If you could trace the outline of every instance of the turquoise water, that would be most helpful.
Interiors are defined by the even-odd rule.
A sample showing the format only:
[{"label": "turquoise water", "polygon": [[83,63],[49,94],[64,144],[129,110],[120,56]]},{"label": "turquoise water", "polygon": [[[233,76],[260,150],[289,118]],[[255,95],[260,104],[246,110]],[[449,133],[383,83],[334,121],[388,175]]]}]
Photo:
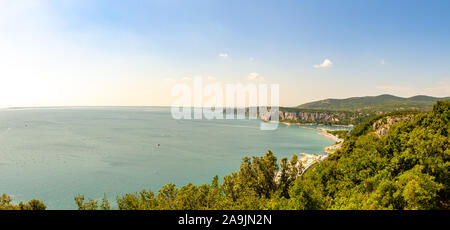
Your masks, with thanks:
[{"label": "turquoise water", "polygon": [[303,129],[293,126],[280,125],[276,131],[263,131],[259,130],[260,120],[173,120],[168,108],[154,107],[100,107],[96,108],[62,108],[10,109],[0,110],[0,193],[11,195],[15,201],[36,198],[45,202],[50,209],[76,209],[72,198],[79,193],[99,200],[105,192],[112,201],[118,195],[150,188],[155,192],[164,184],[172,182],[182,186],[190,182],[196,184],[209,183],[214,175],[222,176],[238,170],[242,156],[262,156],[269,148],[279,157],[290,156],[294,153],[323,153],[323,148],[334,142],[317,134],[318,131]]}]

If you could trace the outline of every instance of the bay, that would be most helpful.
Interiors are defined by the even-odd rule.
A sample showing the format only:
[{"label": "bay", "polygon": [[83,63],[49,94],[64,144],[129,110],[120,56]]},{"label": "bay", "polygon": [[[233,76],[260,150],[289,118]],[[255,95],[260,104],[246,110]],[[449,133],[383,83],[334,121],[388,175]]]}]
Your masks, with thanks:
[{"label": "bay", "polygon": [[151,188],[155,193],[164,184],[172,182],[180,186],[191,183],[198,185],[210,182],[215,175],[223,176],[234,171],[238,171],[241,159],[246,156],[263,156],[268,149],[272,150],[278,158],[290,157],[295,153],[324,154],[322,149],[334,142],[319,135],[318,131],[280,124],[278,129],[271,131],[260,130],[260,120],[173,120],[168,107],[74,107],[72,108],[42,108],[4,109],[0,110],[0,194],[5,193],[13,197],[15,201],[37,198],[45,202],[49,209],[75,209],[74,196],[80,194],[97,199],[103,198],[104,192],[111,201],[117,196],[129,192],[135,192]]}]

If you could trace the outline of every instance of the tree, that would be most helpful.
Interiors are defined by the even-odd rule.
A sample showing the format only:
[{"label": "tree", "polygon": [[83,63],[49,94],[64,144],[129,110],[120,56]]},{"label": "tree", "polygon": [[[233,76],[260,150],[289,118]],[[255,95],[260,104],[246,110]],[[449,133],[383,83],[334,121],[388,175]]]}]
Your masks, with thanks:
[{"label": "tree", "polygon": [[46,210],[46,206],[42,201],[35,199],[30,200],[28,203],[21,202],[17,205],[12,204],[12,198],[6,194],[2,194],[2,196],[0,196],[0,210],[34,210],[32,211]]},{"label": "tree", "polygon": [[98,201],[94,200],[90,198],[89,199],[88,201],[85,201],[85,199],[84,195],[79,195],[75,197],[74,198],[75,202],[78,208],[78,210],[97,210],[98,208]]},{"label": "tree", "polygon": [[439,206],[438,200],[436,199],[440,190],[444,188],[444,186],[434,181],[434,177],[427,174],[421,173],[424,167],[418,165],[414,167],[414,168],[403,173],[398,177],[398,185],[399,189],[396,195],[402,197],[405,202],[404,208],[407,209],[423,210],[424,209],[437,209]]}]

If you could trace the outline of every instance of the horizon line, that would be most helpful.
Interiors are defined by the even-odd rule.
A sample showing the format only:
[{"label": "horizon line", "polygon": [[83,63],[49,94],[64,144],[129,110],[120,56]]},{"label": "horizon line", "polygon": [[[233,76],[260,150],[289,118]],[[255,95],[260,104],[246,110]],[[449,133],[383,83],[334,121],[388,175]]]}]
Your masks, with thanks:
[{"label": "horizon line", "polygon": [[[37,108],[35,109],[52,108],[74,108],[91,107],[89,108],[96,107],[111,107],[109,108],[116,107],[172,107],[172,105],[57,105],[53,106],[18,106],[4,107],[0,107],[0,109],[30,109]],[[290,106],[285,106],[279,105],[278,107],[283,108],[281,107],[288,108],[294,108],[305,104],[312,103],[325,100],[342,100],[356,98],[372,97],[387,96],[391,96],[404,99],[409,99],[422,96],[429,97],[437,99],[446,99],[450,98],[450,96],[440,97],[426,95],[422,94],[408,97],[397,96],[392,94],[381,94],[379,95],[355,96],[351,97],[341,98],[327,98],[315,100],[298,105]],[[222,106],[220,108],[226,108],[228,107]],[[271,107],[270,105],[266,105],[266,107]],[[195,106],[191,106],[191,108],[196,108]],[[250,108],[250,106],[246,106],[245,108]],[[199,107],[202,108],[207,108],[205,107]],[[238,108],[243,108],[241,107],[235,107]],[[259,105],[255,107],[260,107]]]}]

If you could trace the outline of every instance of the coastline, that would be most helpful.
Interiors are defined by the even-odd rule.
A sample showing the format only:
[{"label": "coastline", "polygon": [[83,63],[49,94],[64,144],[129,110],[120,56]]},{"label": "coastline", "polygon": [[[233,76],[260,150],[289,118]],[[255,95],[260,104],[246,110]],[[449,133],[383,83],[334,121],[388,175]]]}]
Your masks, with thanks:
[{"label": "coastline", "polygon": [[[332,134],[331,134],[327,132],[331,129],[312,127],[306,127],[309,126],[319,126],[340,127],[344,127],[351,128],[354,126],[352,125],[326,125],[322,124],[304,123],[294,123],[279,121],[270,121],[268,122],[274,123],[285,124],[283,125],[290,126],[295,125],[301,128],[310,130],[321,131],[317,134],[329,139],[335,141],[336,143],[332,145],[324,147],[323,153],[325,153],[324,155],[328,155],[333,153],[337,150],[340,149],[344,140]],[[314,154],[302,153],[300,154],[307,155],[311,155],[313,156],[318,155],[322,155],[324,154]]]},{"label": "coastline", "polygon": [[327,156],[334,153],[334,152],[342,147],[342,144],[344,140],[340,138],[325,131],[323,132],[317,133],[317,135],[319,135],[331,140],[335,141],[335,144],[333,144],[329,146],[324,147],[323,153],[326,153],[324,154],[315,154],[301,153],[302,155],[317,156]]},{"label": "coastline", "polygon": [[339,138],[335,135],[331,134],[327,132],[329,130],[325,129],[321,129],[309,127],[299,126],[299,128],[302,128],[311,130],[322,131],[318,133],[317,134],[331,140],[335,141],[335,144],[328,146],[324,147],[324,148],[323,152],[326,154],[316,154],[300,153],[299,160],[299,161],[303,166],[304,167],[300,175],[301,176],[309,168],[315,164],[324,160],[328,158],[328,156],[334,153],[339,149],[342,147],[343,139]]},{"label": "coastline", "polygon": [[327,132],[328,131],[326,131],[318,133],[318,135],[324,136],[324,137],[334,141],[340,143],[344,141],[343,139],[339,138],[336,136]]},{"label": "coastline", "polygon": [[[267,121],[260,119],[263,121],[267,122],[283,124],[287,126],[297,125],[300,128],[311,130],[320,131],[318,134],[328,139],[330,139],[336,142],[335,144],[328,146],[324,147],[323,154],[324,152],[326,156],[327,155],[334,153],[336,150],[340,149],[344,140],[328,132],[331,129],[312,127],[307,127],[310,126],[319,126],[340,127],[344,127],[351,128],[354,126],[352,125],[326,125],[322,124],[304,123],[295,123],[279,121]],[[314,154],[302,153],[300,154],[309,155],[323,155],[321,154]]]},{"label": "coastline", "polygon": [[[351,124],[347,125],[339,125],[335,124],[331,125],[319,123],[302,123],[294,122],[276,121],[268,121],[260,119],[263,121],[272,123],[276,123],[283,124],[287,126],[297,125],[298,126],[323,126],[340,127],[352,128],[355,126]],[[306,127],[304,128],[308,128],[310,127]],[[316,128],[312,128],[310,129],[314,129]]]}]

